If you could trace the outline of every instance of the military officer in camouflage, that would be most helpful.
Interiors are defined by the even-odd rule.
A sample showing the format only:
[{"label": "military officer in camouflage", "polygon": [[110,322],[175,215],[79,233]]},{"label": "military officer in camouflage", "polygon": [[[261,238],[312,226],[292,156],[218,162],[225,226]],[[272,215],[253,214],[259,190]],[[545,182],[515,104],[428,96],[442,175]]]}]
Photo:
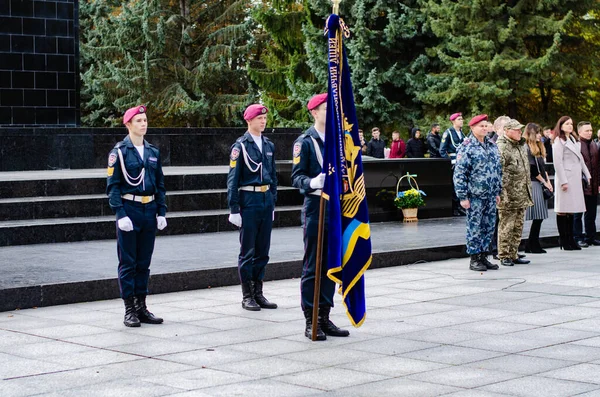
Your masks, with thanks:
[{"label": "military officer in camouflage", "polygon": [[498,208],[499,215],[498,238],[498,256],[503,266],[512,266],[516,264],[526,264],[530,261],[518,257],[518,249],[521,239],[526,208],[533,205],[529,163],[525,141],[521,134],[524,126],[515,119],[512,119],[505,124],[504,133],[497,141],[503,171],[501,199]]},{"label": "military officer in camouflage", "polygon": [[502,171],[498,149],[496,145],[490,141],[487,135],[489,125],[487,115],[483,114],[473,117],[469,123],[472,133],[458,148],[453,179],[456,194],[462,207],[467,211],[467,229],[466,236],[467,253],[471,256],[470,269],[475,271],[498,270],[498,265],[491,263],[487,258],[489,245],[494,233],[496,213],[496,206],[500,198],[502,178]]}]

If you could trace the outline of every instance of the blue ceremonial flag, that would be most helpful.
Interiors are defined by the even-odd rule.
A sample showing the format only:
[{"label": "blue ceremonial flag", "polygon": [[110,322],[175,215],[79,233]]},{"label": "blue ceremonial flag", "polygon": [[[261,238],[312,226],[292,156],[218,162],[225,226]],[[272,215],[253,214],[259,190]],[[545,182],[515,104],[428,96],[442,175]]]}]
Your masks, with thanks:
[{"label": "blue ceremonial flag", "polygon": [[327,207],[329,212],[327,253],[328,257],[328,277],[340,285],[340,289],[348,316],[355,327],[359,327],[365,321],[366,311],[364,273],[372,262],[370,230],[358,127],[350,74],[342,37],[349,37],[349,31],[337,14],[331,14],[327,21],[329,60],[329,71],[325,149],[323,171],[326,175],[323,196],[327,201]]}]

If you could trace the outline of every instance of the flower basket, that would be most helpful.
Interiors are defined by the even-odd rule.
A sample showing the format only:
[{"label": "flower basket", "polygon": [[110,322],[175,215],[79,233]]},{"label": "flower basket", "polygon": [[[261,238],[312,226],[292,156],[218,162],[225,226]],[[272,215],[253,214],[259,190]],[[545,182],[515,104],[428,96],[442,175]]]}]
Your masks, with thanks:
[{"label": "flower basket", "polygon": [[[418,222],[417,212],[418,214],[418,207],[424,206],[425,204],[423,196],[427,196],[419,187],[415,178],[418,175],[412,175],[408,173],[398,180],[396,191],[396,196],[394,200],[395,207],[402,209],[403,215],[403,222]],[[405,178],[410,188],[404,191],[400,191],[400,185]]]}]

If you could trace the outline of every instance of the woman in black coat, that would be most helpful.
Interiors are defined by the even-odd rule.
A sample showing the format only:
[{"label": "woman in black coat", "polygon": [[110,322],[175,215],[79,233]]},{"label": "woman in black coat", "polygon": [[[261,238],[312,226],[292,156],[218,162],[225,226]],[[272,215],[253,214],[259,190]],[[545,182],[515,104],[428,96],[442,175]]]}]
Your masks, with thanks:
[{"label": "woman in black coat", "polygon": [[424,144],[421,139],[421,133],[419,128],[416,127],[411,130],[411,139],[409,139],[406,145],[406,158],[424,158],[424,154],[425,150]]}]

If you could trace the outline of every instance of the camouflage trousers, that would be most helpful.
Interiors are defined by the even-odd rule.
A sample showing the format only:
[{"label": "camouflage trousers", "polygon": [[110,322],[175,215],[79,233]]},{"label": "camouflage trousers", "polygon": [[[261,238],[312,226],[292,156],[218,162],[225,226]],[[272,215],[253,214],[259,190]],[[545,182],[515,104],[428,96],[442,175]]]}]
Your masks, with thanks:
[{"label": "camouflage trousers", "polygon": [[517,253],[521,240],[524,223],[526,208],[520,208],[516,209],[503,209],[498,211],[499,215],[498,238],[498,257],[501,259],[517,259]]},{"label": "camouflage trousers", "polygon": [[472,255],[488,251],[489,246],[494,233],[496,218],[496,204],[495,197],[485,198],[479,198],[469,197],[470,207],[467,211],[467,222],[466,245],[468,254]]}]

